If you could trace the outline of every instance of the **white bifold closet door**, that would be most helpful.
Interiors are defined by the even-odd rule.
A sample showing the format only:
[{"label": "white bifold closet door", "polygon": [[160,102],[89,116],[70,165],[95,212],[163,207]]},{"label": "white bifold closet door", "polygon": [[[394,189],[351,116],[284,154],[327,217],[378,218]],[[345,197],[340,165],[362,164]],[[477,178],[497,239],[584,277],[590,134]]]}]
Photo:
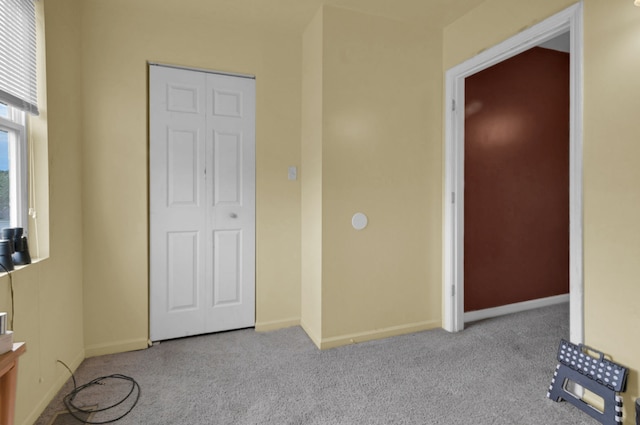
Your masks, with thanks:
[{"label": "white bifold closet door", "polygon": [[150,65],[149,109],[150,114],[150,337],[153,341],[255,326],[255,79],[154,65]]}]

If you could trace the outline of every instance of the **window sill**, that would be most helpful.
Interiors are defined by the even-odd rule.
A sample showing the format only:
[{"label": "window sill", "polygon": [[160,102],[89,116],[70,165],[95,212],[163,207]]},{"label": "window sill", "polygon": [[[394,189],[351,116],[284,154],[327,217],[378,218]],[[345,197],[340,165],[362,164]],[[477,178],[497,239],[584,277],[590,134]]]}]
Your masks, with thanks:
[{"label": "window sill", "polygon": [[[14,270],[10,271],[10,274],[14,273],[30,267],[41,262],[47,258],[39,258],[37,259],[32,259],[32,261],[30,264],[22,265],[16,265],[14,266]],[[4,276],[9,274],[5,270],[0,267],[0,277]]]}]

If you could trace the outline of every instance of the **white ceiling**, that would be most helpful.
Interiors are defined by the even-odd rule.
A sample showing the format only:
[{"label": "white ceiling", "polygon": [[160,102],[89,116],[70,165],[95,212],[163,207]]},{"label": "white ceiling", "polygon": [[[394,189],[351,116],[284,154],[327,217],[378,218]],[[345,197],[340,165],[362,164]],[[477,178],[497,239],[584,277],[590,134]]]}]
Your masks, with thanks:
[{"label": "white ceiling", "polygon": [[570,52],[570,32],[565,33],[560,35],[539,45],[539,47],[565,52]]}]

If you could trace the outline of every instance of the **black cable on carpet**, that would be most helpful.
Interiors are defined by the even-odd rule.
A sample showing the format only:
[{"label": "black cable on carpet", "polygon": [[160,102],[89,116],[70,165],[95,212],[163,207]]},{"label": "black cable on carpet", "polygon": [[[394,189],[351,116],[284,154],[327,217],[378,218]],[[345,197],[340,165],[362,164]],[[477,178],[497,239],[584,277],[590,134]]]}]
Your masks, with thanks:
[{"label": "black cable on carpet", "polygon": [[[85,384],[78,387],[73,373],[69,367],[63,362],[58,360],[71,374],[74,385],[74,389],[64,397],[63,401],[70,415],[82,423],[96,425],[106,424],[115,422],[121,419],[130,413],[136,405],[140,397],[140,386],[133,378],[120,374],[114,374],[97,378]],[[122,380],[130,382],[131,386],[128,394],[118,401],[106,407],[102,408],[85,409],[74,404],[75,397],[83,391],[97,385],[105,385],[105,382],[112,379]],[[123,404],[132,397],[135,397],[131,406],[122,414],[115,418],[101,421],[94,421],[86,420],[78,416],[77,413],[91,414],[108,412]]]}]

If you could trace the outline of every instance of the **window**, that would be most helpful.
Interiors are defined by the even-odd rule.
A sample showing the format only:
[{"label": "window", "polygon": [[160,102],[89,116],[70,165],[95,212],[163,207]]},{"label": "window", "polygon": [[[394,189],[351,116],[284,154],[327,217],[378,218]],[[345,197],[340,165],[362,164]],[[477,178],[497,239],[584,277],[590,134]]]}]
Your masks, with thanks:
[{"label": "window", "polygon": [[27,181],[27,142],[26,113],[38,115],[37,96],[36,61],[36,25],[34,0],[0,0],[0,26],[2,34],[0,38],[0,227],[27,227],[28,188]]},{"label": "window", "polygon": [[27,221],[27,181],[25,113],[0,102],[0,228],[7,227],[26,227]]}]

